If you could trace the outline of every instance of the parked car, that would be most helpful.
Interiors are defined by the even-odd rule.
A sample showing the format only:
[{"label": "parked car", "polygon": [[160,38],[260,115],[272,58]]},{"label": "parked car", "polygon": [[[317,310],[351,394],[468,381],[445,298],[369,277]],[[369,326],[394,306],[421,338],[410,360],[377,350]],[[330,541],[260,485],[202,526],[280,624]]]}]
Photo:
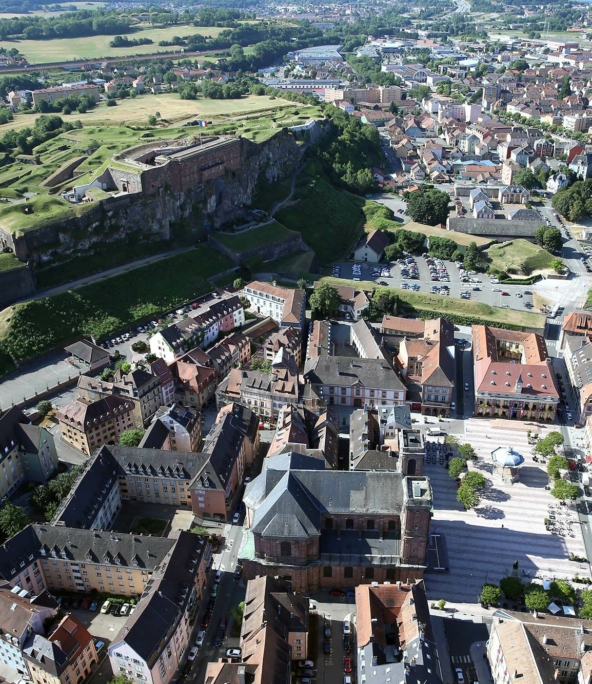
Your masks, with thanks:
[{"label": "parked car", "polygon": [[298,667],[301,668],[305,668],[314,667],[314,662],[311,660],[302,660],[298,662]]},{"label": "parked car", "polygon": [[351,657],[345,655],[344,660],[344,666],[343,664],[344,669],[344,673],[349,674],[351,673],[353,669]]},{"label": "parked car", "polygon": [[234,572],[233,578],[236,582],[237,581],[241,578],[242,572],[243,569],[241,565],[237,565]]},{"label": "parked car", "polygon": [[198,652],[198,648],[195,646],[193,646],[190,651],[188,656],[188,660],[190,661],[194,661],[196,657]]},{"label": "parked car", "polygon": [[241,649],[237,648],[230,648],[226,650],[226,657],[233,658],[240,658],[242,653]]},{"label": "parked car", "polygon": [[87,597],[83,599],[81,603],[81,608],[85,610],[88,610],[91,602],[91,598]]},{"label": "parked car", "polygon": [[240,519],[240,513],[237,511],[233,516],[232,523],[234,524],[238,524]]},{"label": "parked car", "polygon": [[199,649],[203,645],[205,637],[205,631],[203,630],[198,631],[198,632],[195,644]]},{"label": "parked car", "polygon": [[119,614],[123,616],[127,615],[131,607],[132,606],[128,603],[124,603],[121,608]]},{"label": "parked car", "polygon": [[330,592],[330,596],[335,597],[341,597],[345,595],[345,593],[343,590],[339,589],[332,589]]},{"label": "parked car", "polygon": [[[111,608],[111,601],[107,600],[103,603],[103,604],[100,611],[101,614],[108,614]],[[62,606],[63,608],[63,604],[62,602]]]},{"label": "parked car", "polygon": [[325,654],[330,654],[331,652],[331,643],[329,640],[326,640],[324,641],[323,650]]},{"label": "parked car", "polygon": [[98,602],[96,601],[92,601],[90,604],[89,609],[91,612],[95,612],[96,611],[98,606]]},{"label": "parked car", "polygon": [[349,619],[344,619],[343,624],[343,631],[344,635],[350,635],[351,633],[351,623]]},{"label": "parked car", "polygon": [[462,669],[460,668],[455,668],[455,673],[456,679],[459,683],[463,683],[464,682],[464,678]]},{"label": "parked car", "polygon": [[222,576],[222,572],[221,570],[217,570],[215,575],[214,582],[215,584],[219,584],[221,582]]},{"label": "parked car", "polygon": [[98,654],[104,646],[105,645],[103,641],[99,641],[95,643],[95,648],[97,652]]}]

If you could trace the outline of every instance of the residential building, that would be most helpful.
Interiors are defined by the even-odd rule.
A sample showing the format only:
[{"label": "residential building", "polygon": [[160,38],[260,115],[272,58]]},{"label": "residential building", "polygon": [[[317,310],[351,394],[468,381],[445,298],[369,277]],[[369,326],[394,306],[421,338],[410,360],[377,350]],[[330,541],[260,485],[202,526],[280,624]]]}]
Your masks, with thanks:
[{"label": "residential building", "polygon": [[406,384],[407,392],[407,400],[413,411],[418,410],[427,415],[449,415],[451,408],[455,378],[454,325],[444,318],[425,321],[423,339],[403,339],[400,345],[399,354],[396,360],[397,365],[401,370],[401,375]]},{"label": "residential building", "polygon": [[363,583],[416,579],[423,577],[432,503],[431,487],[426,477],[406,477],[397,472],[380,472],[326,470],[324,461],[295,452],[264,458],[262,473],[247,485],[243,498],[246,508],[245,526],[251,541],[241,549],[245,579],[252,579],[258,576],[279,576],[290,579],[293,591],[305,592],[325,587],[353,587]]},{"label": "residential building", "polygon": [[324,320],[316,320],[311,323],[307,346],[306,358],[309,359],[317,358],[319,356],[326,356],[330,354],[332,349],[331,338],[331,322]]},{"label": "residential building", "polygon": [[502,183],[509,185],[513,183],[515,175],[523,168],[515,161],[511,159],[507,159],[502,163],[501,178]]},{"label": "residential building", "polygon": [[152,423],[146,431],[138,448],[153,448],[163,450],[190,452],[195,452],[199,451],[202,441],[201,435],[202,431],[202,414],[174,404],[170,407],[162,407],[156,414]]},{"label": "residential building", "polygon": [[26,588],[30,593],[38,594],[43,590],[89,593],[93,589],[100,592],[133,597],[139,596],[143,593],[153,571],[159,566],[175,544],[175,540],[157,537],[108,532],[97,530],[69,528],[57,525],[35,525],[26,527],[7,541],[0,548],[0,576],[12,585]]},{"label": "residential building", "polygon": [[108,366],[110,362],[110,356],[108,351],[88,341],[83,339],[65,348],[65,351],[70,354],[69,361],[83,372],[88,372],[95,373]]},{"label": "residential building", "polygon": [[237,402],[247,406],[262,419],[273,422],[277,419],[279,410],[285,406],[298,403],[300,394],[298,369],[295,360],[289,354],[285,348],[281,348],[274,359],[269,373],[258,371],[242,371],[238,369],[233,369],[225,380],[221,382],[216,392],[217,405],[219,409],[229,403]]},{"label": "residential building", "polygon": [[437,645],[432,628],[431,619],[424,583],[419,580],[412,584],[365,584],[355,588],[357,645],[357,675],[360,682],[373,681],[385,684],[390,681],[402,684],[417,682],[424,684],[441,684],[444,680]]},{"label": "residential building", "polygon": [[58,459],[53,436],[47,429],[32,424],[19,408],[13,407],[0,416],[0,498],[10,497],[22,483],[28,481],[40,483],[46,482],[58,467]]},{"label": "residential building", "polygon": [[0,586],[0,662],[25,678],[29,678],[30,670],[24,654],[25,646],[31,635],[45,635],[44,621],[56,617],[59,607],[55,599],[44,589],[33,594],[28,590],[17,584],[12,585],[4,583]]},{"label": "residential building", "polygon": [[304,326],[306,302],[306,295],[305,290],[296,289],[292,290],[257,281],[253,281],[244,287],[243,295],[251,304],[251,311],[262,316],[268,316],[279,323],[280,327],[294,327],[302,331]]},{"label": "residential building", "polygon": [[576,155],[569,164],[569,169],[575,172],[579,179],[582,180],[592,177],[592,153],[585,153]]},{"label": "residential building", "polygon": [[175,380],[175,400],[180,405],[189,407],[201,411],[205,409],[214,396],[217,384],[218,375],[208,354],[198,347],[171,362],[169,366]]},{"label": "residential building", "polygon": [[209,545],[203,538],[182,530],[168,552],[154,571],[135,611],[109,645],[108,654],[113,674],[124,674],[129,679],[135,681],[139,680],[148,684],[168,684],[177,675],[191,646],[192,626],[207,582],[206,567],[210,553]]},{"label": "residential building", "polygon": [[[366,293],[362,290],[358,290],[352,287],[337,285],[336,288],[341,298],[341,303],[338,310],[348,316],[350,316],[352,320],[357,321],[361,318],[363,311],[369,306],[370,302]],[[315,289],[321,285],[321,281],[315,281],[314,285]]]},{"label": "residential building", "polygon": [[509,185],[501,188],[500,186],[497,199],[502,204],[524,204],[530,200],[531,195],[529,190],[519,185]]},{"label": "residential building", "polygon": [[580,344],[592,341],[592,312],[582,311],[572,311],[565,316],[562,325],[559,348],[564,349],[570,336],[580,338]]},{"label": "residential building", "polygon": [[103,444],[116,444],[124,431],[137,427],[134,417],[134,404],[131,400],[112,395],[93,401],[80,398],[59,410],[57,416],[60,426],[62,439],[77,449],[88,455]]},{"label": "residential building", "polygon": [[365,359],[386,359],[380,338],[375,332],[373,328],[366,320],[362,319],[350,325],[350,343],[357,353],[358,357]]},{"label": "residential building", "polygon": [[293,357],[298,367],[300,367],[302,362],[302,341],[300,331],[295,328],[289,327],[280,329],[278,332],[272,334],[265,342],[263,346],[264,356],[266,361],[273,361],[281,349],[286,349],[287,353]]},{"label": "residential building", "polygon": [[406,388],[390,365],[383,359],[324,356],[306,360],[304,371],[306,404],[314,408],[323,406],[340,405],[361,407],[365,406],[394,405],[405,403]]},{"label": "residential building", "polygon": [[570,384],[574,391],[574,397],[577,397],[575,413],[576,422],[583,425],[592,413],[592,342],[587,342],[584,337],[568,336],[566,342],[563,356],[570,380]]},{"label": "residential building", "polygon": [[93,84],[87,84],[83,85],[78,85],[70,87],[53,87],[42,89],[32,91],[33,107],[44,101],[52,104],[71,96],[80,97],[85,95],[89,96],[98,102],[100,98],[100,91],[98,86]]},{"label": "residential building", "polygon": [[384,315],[382,321],[380,330],[381,334],[394,335],[398,335],[407,338],[414,338],[423,337],[425,330],[425,322],[420,319],[412,319],[394,316]]},{"label": "residential building", "polygon": [[55,629],[46,637],[40,634],[30,634],[25,644],[24,650],[24,657],[28,665],[31,681],[35,684],[72,684],[84,681],[92,672],[93,668],[98,665],[99,659],[92,636],[80,621],[72,614],[65,615]]},{"label": "residential building", "polygon": [[550,176],[546,183],[546,189],[553,194],[556,194],[559,190],[563,188],[568,187],[569,183],[567,176],[563,173],[558,172]]},{"label": "residential building", "polygon": [[150,366],[153,375],[154,375],[158,378],[162,396],[161,400],[162,406],[171,406],[174,402],[175,382],[173,374],[165,361],[159,358],[152,362]]},{"label": "residential building", "polygon": [[104,381],[100,378],[93,378],[83,375],[79,376],[77,389],[79,398],[91,402],[111,396],[130,399],[133,404],[133,417],[137,426],[142,426],[148,423],[162,404],[162,392],[160,379],[152,374],[142,369],[135,369],[126,374],[117,369],[111,382]]},{"label": "residential building", "polygon": [[521,418],[553,422],[558,408],[560,394],[556,384],[554,371],[547,350],[544,338],[538,334],[506,330],[481,325],[472,327],[473,343],[475,401],[475,416],[493,416],[505,418]]}]

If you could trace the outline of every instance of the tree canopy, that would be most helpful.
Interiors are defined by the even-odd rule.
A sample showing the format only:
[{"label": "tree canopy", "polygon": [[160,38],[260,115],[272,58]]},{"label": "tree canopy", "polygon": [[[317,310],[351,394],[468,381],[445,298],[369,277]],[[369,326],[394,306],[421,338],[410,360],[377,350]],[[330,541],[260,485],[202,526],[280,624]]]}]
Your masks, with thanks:
[{"label": "tree canopy", "polygon": [[330,318],[336,315],[339,310],[339,306],[342,304],[342,300],[337,289],[328,283],[321,283],[314,291],[310,298],[310,304],[313,315],[320,318]]},{"label": "tree canopy", "polygon": [[122,432],[120,436],[119,443],[121,446],[130,447],[137,447],[140,443],[146,431],[142,429],[129,429]]},{"label": "tree canopy", "polygon": [[509,576],[500,580],[500,587],[504,594],[508,599],[514,599],[518,598],[522,595],[524,587],[521,581],[518,577],[513,576]]},{"label": "tree canopy", "polygon": [[537,229],[535,237],[538,245],[550,252],[557,252],[561,250],[562,244],[562,235],[559,229],[553,226],[542,225]]},{"label": "tree canopy", "polygon": [[457,492],[457,500],[464,505],[465,509],[468,510],[476,507],[480,504],[480,499],[478,494],[474,487],[468,485],[462,484],[459,488]]},{"label": "tree canopy", "polygon": [[575,484],[563,479],[557,479],[551,493],[556,498],[562,500],[574,500],[578,497],[579,491],[579,487]]},{"label": "tree canopy", "polygon": [[16,534],[25,527],[30,522],[23,508],[13,504],[6,498],[5,498],[0,509],[0,529],[6,538],[10,538]]},{"label": "tree canopy", "polygon": [[525,604],[530,611],[542,611],[546,609],[550,602],[548,593],[544,590],[542,586],[537,584],[530,584],[524,588],[524,598]]},{"label": "tree canopy", "polygon": [[483,604],[487,606],[495,606],[500,602],[502,594],[501,589],[497,585],[489,584],[484,584],[481,592],[480,599]]},{"label": "tree canopy", "polygon": [[433,189],[415,191],[410,194],[407,203],[407,213],[414,221],[433,226],[440,224],[445,224],[448,216],[450,199],[448,194],[439,190]]}]

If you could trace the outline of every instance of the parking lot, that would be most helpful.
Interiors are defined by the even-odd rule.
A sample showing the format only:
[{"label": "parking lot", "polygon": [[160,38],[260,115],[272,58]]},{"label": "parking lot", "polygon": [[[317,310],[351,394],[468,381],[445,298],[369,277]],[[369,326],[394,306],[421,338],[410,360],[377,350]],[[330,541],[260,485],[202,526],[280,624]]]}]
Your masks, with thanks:
[{"label": "parking lot", "polygon": [[[487,274],[473,272],[464,274],[456,263],[448,260],[430,259],[419,257],[410,257],[387,264],[381,264],[342,262],[334,265],[332,272],[333,277],[350,280],[373,281],[379,284],[405,289],[411,289],[428,294],[438,294],[477,301],[501,308],[509,308],[534,311],[533,294],[536,285],[526,286],[500,285],[496,280]],[[468,294],[462,297],[463,292]]]}]

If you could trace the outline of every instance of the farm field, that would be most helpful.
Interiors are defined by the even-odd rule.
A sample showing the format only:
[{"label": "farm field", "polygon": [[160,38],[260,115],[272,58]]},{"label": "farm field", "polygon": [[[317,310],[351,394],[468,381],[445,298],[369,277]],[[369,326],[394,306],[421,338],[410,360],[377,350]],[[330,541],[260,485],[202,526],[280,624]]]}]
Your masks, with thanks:
[{"label": "farm field", "polygon": [[171,46],[159,46],[158,42],[162,40],[170,40],[173,36],[198,35],[213,37],[217,36],[225,29],[220,27],[195,27],[191,25],[176,26],[162,28],[142,28],[128,33],[128,38],[149,38],[153,40],[153,44],[116,48],[110,47],[109,43],[114,37],[107,35],[99,35],[74,38],[62,38],[50,40],[28,40],[0,41],[0,47],[8,49],[16,46],[20,53],[32,64],[40,64],[64,61],[74,61],[86,59],[97,59],[139,55],[178,50]]},{"label": "farm field", "polygon": [[[30,15],[46,17],[57,16],[66,12],[77,10],[96,10],[101,9],[108,3],[104,2],[61,2],[60,5],[63,9],[55,11],[39,10],[33,10],[27,13]],[[24,14],[6,12],[8,13],[0,13],[0,19],[7,18],[20,17]]]},{"label": "farm field", "polygon": [[92,336],[96,339],[102,339],[127,326],[158,316],[180,304],[208,292],[211,288],[208,279],[232,266],[230,261],[210,247],[197,247],[186,252],[68,292],[10,307],[0,312],[0,357],[3,351],[15,360],[23,360],[37,355],[49,349],[62,346],[81,336]]}]

